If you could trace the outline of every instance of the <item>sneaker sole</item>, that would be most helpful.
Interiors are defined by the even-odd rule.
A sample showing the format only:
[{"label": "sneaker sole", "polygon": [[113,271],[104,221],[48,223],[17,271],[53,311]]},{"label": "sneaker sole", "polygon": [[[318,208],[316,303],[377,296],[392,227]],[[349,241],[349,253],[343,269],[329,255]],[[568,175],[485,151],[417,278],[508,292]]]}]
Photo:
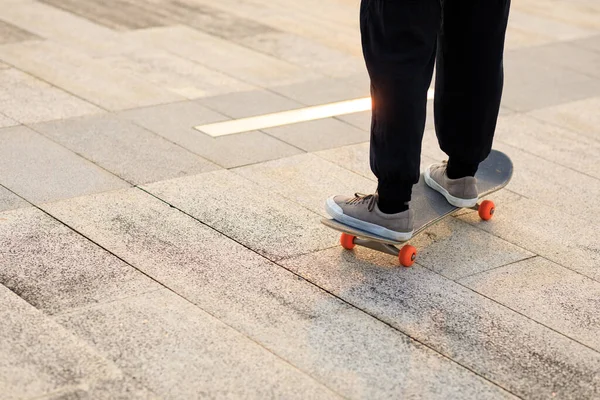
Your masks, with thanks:
[{"label": "sneaker sole", "polygon": [[433,179],[431,178],[429,168],[425,170],[424,176],[425,182],[428,186],[442,194],[450,204],[456,207],[463,208],[468,208],[473,207],[477,204],[478,198],[470,199],[464,199],[453,196],[444,188]]},{"label": "sneaker sole", "polygon": [[381,237],[383,238],[401,242],[411,239],[414,231],[406,232],[397,232],[375,224],[360,220],[356,218],[346,215],[341,208],[334,202],[333,197],[327,199],[325,208],[328,214],[334,219],[344,224]]}]

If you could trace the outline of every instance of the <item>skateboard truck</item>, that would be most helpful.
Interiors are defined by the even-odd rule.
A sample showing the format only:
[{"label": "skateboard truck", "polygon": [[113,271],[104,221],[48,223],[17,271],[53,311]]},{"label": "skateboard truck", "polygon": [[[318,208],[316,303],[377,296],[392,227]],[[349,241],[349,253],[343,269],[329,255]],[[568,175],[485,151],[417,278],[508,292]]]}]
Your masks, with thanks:
[{"label": "skateboard truck", "polygon": [[[409,267],[413,265],[417,255],[417,250],[413,245],[405,244],[400,248],[396,246],[404,242],[389,241],[387,240],[381,240],[370,235],[359,236],[344,232],[341,232],[340,243],[344,249],[351,250],[357,245],[368,248],[398,257],[400,264],[405,267]],[[495,209],[495,205],[493,201],[489,200],[485,200],[469,208],[478,212],[480,218],[486,221],[490,220],[493,216]]]}]

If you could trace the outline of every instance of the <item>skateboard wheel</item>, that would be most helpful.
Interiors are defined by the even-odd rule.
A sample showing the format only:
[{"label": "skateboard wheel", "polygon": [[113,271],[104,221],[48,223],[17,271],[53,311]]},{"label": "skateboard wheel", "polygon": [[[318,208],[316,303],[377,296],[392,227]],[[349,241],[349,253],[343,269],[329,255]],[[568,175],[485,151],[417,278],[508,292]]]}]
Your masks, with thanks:
[{"label": "skateboard wheel", "polygon": [[491,219],[493,216],[495,209],[495,205],[493,201],[488,200],[484,200],[479,206],[478,209],[478,213],[481,219],[486,221]]},{"label": "skateboard wheel", "polygon": [[399,263],[405,267],[409,267],[412,266],[416,258],[417,252],[415,247],[410,245],[405,245],[400,249],[399,256]]},{"label": "skateboard wheel", "polygon": [[350,235],[345,233],[342,233],[340,239],[341,246],[345,249],[350,250],[352,250],[355,246],[354,242],[355,236]]}]

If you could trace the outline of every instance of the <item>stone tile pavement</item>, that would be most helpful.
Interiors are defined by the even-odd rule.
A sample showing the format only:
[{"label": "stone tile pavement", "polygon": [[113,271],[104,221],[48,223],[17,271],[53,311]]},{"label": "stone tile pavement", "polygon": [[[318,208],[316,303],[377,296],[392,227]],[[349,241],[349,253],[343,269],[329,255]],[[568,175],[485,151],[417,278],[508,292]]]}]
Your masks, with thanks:
[{"label": "stone tile pavement", "polygon": [[[376,181],[368,166],[369,112],[364,112],[214,138],[195,130],[194,126],[368,96],[368,78],[362,61],[358,25],[358,1],[166,0],[0,0],[0,322],[0,399],[300,398],[541,399],[600,399],[600,231],[595,202],[600,196],[600,7],[595,0],[524,0],[513,3],[505,54],[506,87],[494,146],[510,155],[516,165],[513,179],[506,189],[490,196],[498,204],[495,219],[486,223],[467,210],[441,222],[413,240],[420,252],[417,264],[410,269],[398,268],[395,258],[361,248],[349,253],[337,245],[338,236],[320,224],[323,199],[334,193],[371,192]],[[422,167],[445,156],[437,147],[430,107],[423,143]]]}]

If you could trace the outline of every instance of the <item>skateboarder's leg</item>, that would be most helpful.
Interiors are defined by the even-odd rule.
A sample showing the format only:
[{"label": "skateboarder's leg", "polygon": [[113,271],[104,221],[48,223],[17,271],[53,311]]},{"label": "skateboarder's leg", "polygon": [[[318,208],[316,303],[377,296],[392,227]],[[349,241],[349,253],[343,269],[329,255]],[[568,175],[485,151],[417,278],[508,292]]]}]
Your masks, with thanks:
[{"label": "skateboarder's leg", "polygon": [[418,182],[422,136],[425,124],[427,92],[431,79],[435,57],[437,36],[439,30],[441,14],[440,0],[362,0],[360,21],[364,56],[371,81],[371,92],[373,101],[370,156],[371,168],[378,179],[379,206],[384,213],[396,213],[406,210],[411,195],[412,185]]},{"label": "skateboarder's leg", "polygon": [[438,45],[434,107],[436,132],[441,149],[449,156],[449,160],[447,173],[449,178],[460,178],[474,175],[480,162],[486,158],[491,150],[501,99],[503,84],[503,58],[504,42],[510,5],[510,0],[495,0],[491,1],[473,0],[450,1],[442,1],[442,24]]}]

